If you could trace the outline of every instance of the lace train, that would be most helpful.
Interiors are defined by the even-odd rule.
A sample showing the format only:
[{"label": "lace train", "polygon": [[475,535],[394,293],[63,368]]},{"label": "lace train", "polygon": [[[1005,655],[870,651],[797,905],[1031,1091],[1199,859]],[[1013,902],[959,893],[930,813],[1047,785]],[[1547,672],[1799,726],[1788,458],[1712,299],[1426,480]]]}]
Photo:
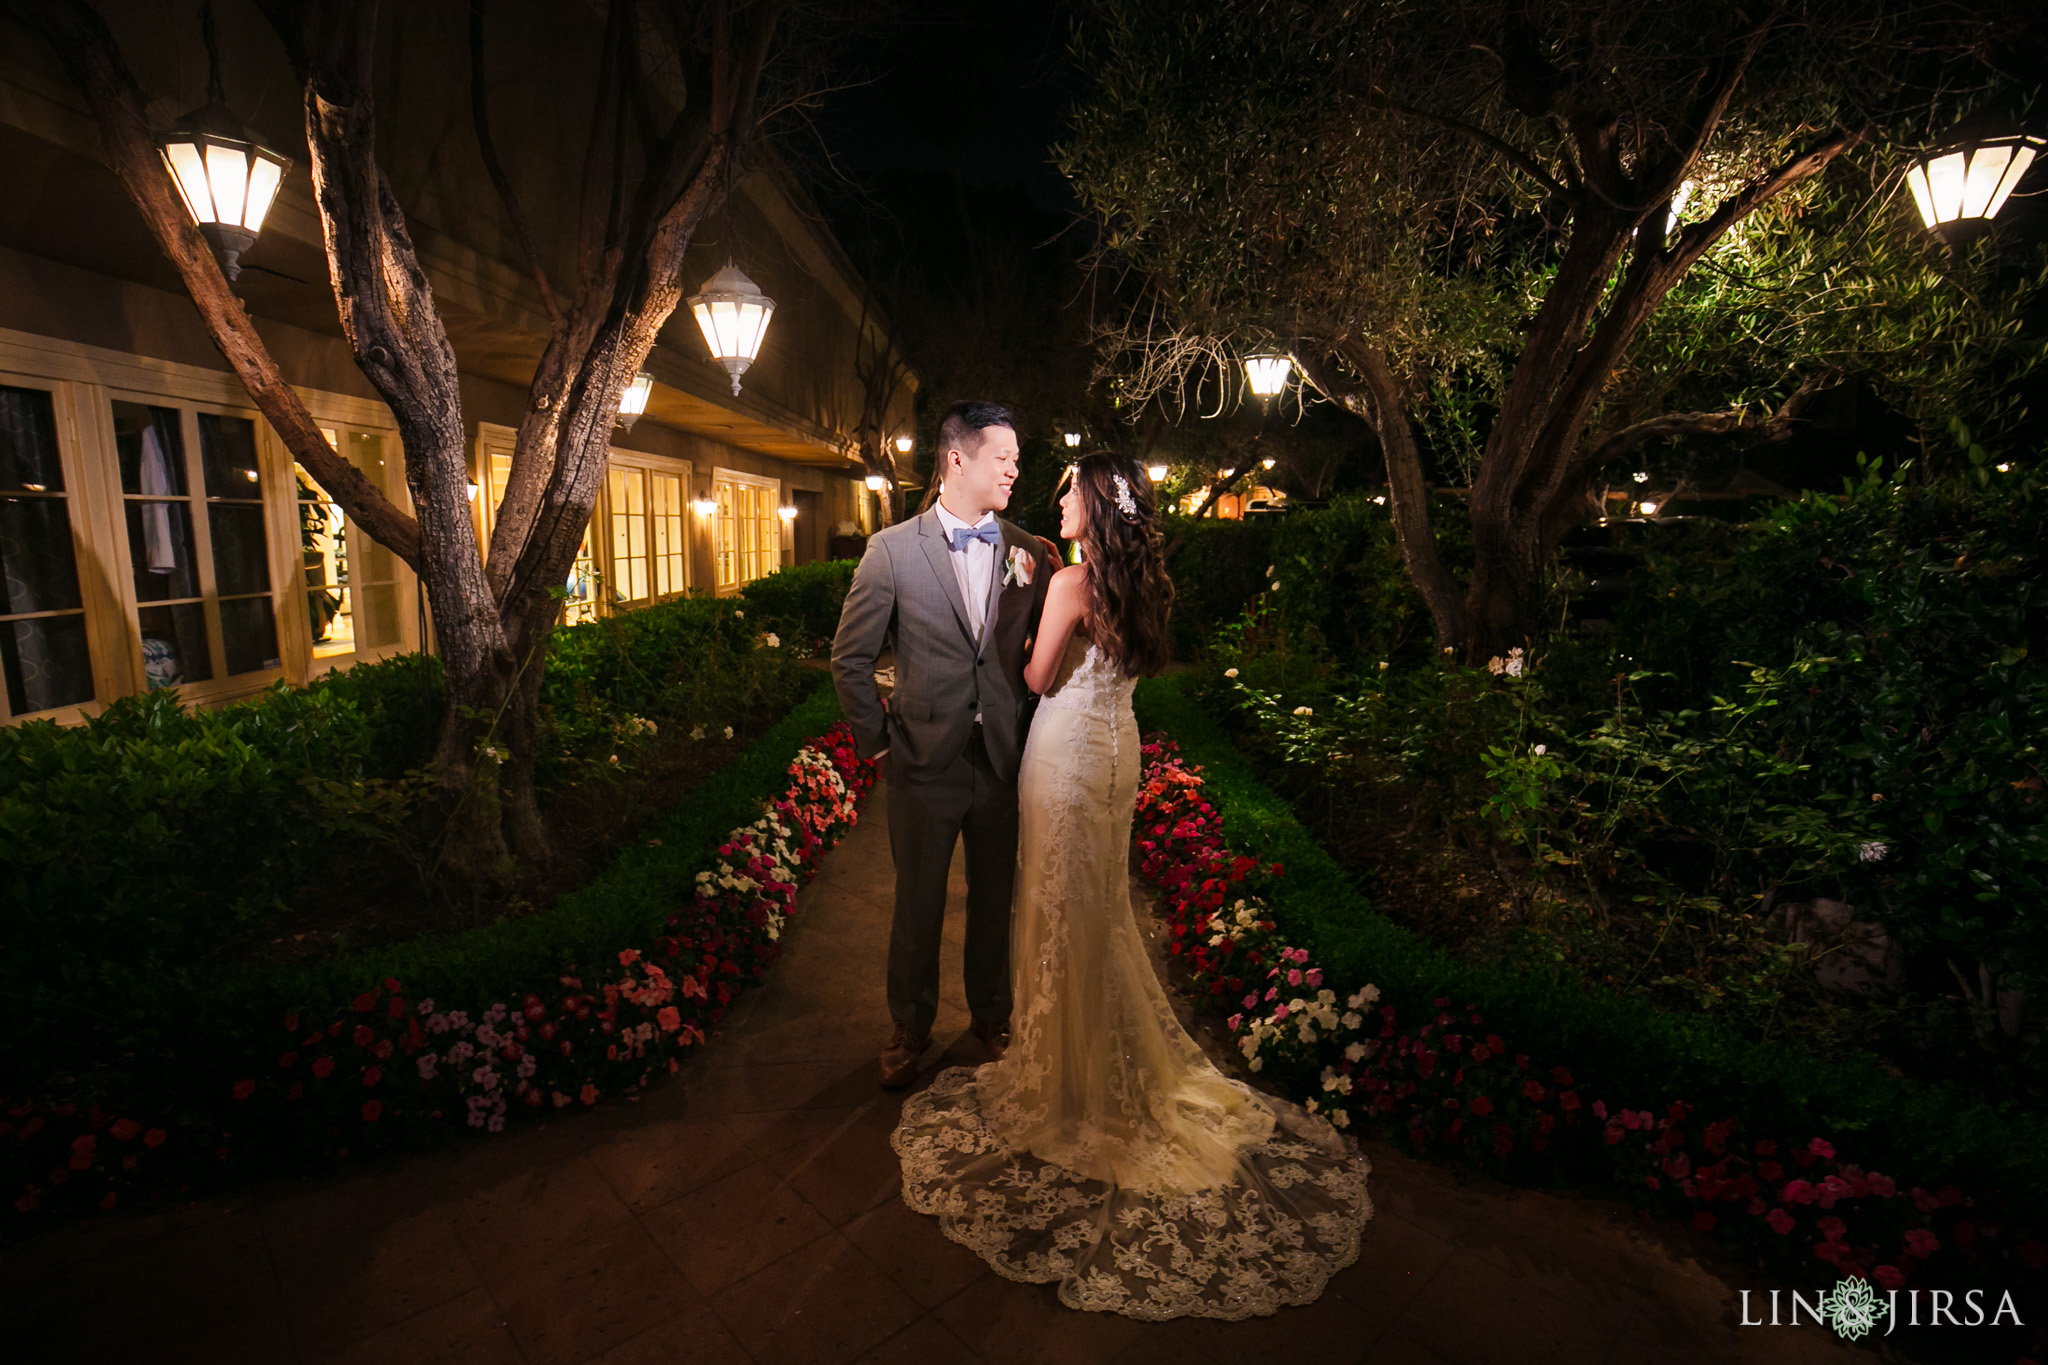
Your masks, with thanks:
[{"label": "lace train", "polygon": [[1093,645],[1077,639],[1033,723],[1020,771],[1019,880],[1013,919],[1012,966],[1016,977],[1012,1046],[999,1064],[949,1070],[907,1101],[892,1143],[902,1163],[905,1201],[1010,1279],[1058,1283],[1063,1304],[1153,1320],[1189,1315],[1240,1320],[1313,1300],[1334,1273],[1355,1261],[1362,1227],[1372,1214],[1365,1158],[1325,1120],[1224,1077],[1182,1029],[1154,972],[1131,910],[1126,869],[1139,762],[1130,680],[1118,677]]}]

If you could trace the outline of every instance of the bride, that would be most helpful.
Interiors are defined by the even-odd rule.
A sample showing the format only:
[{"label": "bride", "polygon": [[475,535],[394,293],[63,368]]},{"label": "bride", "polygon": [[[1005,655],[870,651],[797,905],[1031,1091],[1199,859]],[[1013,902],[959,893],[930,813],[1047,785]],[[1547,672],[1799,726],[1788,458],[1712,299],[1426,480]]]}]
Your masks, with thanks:
[{"label": "bride", "polygon": [[1011,1280],[1058,1283],[1063,1304],[1153,1320],[1187,1316],[1241,1319],[1314,1300],[1334,1273],[1356,1260],[1362,1226],[1371,1214],[1365,1159],[1323,1119],[1223,1076],[1180,1026],[1153,970],[1130,905],[1127,865],[1141,751],[1130,701],[1136,677],[1158,672],[1170,657],[1166,626],[1171,600],[1149,481],[1125,458],[1097,453],[1080,460],[1060,501],[1062,537],[1080,540],[1084,561],[1053,576],[1025,680],[1042,695],[1021,762],[1018,884],[1012,925],[1013,1039],[1002,1059],[978,1068],[952,1067],[907,1101],[892,1143],[902,1162],[905,1200]]}]

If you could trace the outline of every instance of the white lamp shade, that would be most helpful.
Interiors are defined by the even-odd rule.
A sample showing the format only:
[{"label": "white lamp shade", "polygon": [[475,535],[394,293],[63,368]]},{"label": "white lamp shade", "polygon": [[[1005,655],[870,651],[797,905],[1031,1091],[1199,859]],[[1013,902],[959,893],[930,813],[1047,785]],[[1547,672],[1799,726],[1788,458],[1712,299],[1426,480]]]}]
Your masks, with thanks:
[{"label": "white lamp shade", "polygon": [[900,454],[908,454],[913,448],[913,438],[907,435],[895,437],[894,444],[896,451]]},{"label": "white lamp shade", "polygon": [[775,306],[749,277],[729,263],[710,278],[688,302],[713,358],[725,367],[731,377],[733,394],[741,391],[740,378],[757,357]]},{"label": "white lamp shade", "polygon": [[1148,478],[1155,484],[1165,481],[1170,471],[1168,466],[1164,464],[1154,464],[1147,467]]},{"label": "white lamp shade", "polygon": [[1069,448],[1076,448],[1081,444],[1082,438],[1081,433],[1069,431],[1064,434],[1064,439],[1065,445]]},{"label": "white lamp shade", "polygon": [[2023,135],[1990,139],[1951,147],[1919,159],[1907,170],[1906,181],[1925,226],[1932,229],[1970,219],[1993,219],[2034,160],[2040,143]]},{"label": "white lamp shade", "polygon": [[885,491],[888,486],[888,480],[881,474],[870,474],[865,477],[864,484],[868,490],[879,493]]},{"label": "white lamp shade", "polygon": [[258,143],[232,112],[217,104],[188,113],[179,128],[158,138],[160,154],[183,203],[215,249],[230,280],[240,275],[239,256],[254,244],[290,163],[286,158]]},{"label": "white lamp shade", "polygon": [[1292,371],[1292,359],[1284,355],[1262,355],[1250,357],[1244,362],[1248,384],[1254,394],[1263,399],[1273,398],[1284,390]]},{"label": "white lamp shade", "polygon": [[777,507],[777,514],[786,525],[793,523],[798,515],[798,509],[793,505],[782,505]]},{"label": "white lamp shade", "polygon": [[694,511],[707,518],[715,515],[719,509],[718,503],[714,499],[700,497],[693,500],[691,504]]}]

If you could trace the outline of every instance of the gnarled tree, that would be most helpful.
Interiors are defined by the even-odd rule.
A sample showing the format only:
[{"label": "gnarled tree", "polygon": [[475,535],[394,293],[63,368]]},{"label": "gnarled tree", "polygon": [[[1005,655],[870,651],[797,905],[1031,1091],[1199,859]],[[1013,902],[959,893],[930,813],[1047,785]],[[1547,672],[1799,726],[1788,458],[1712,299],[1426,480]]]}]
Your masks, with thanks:
[{"label": "gnarled tree", "polygon": [[[1661,6],[1626,0],[1392,0],[1335,7],[1307,0],[1104,0],[1074,48],[1095,79],[1061,163],[1102,223],[1101,264],[1144,281],[1107,330],[1129,408],[1187,388],[1191,370],[1227,371],[1217,357],[1266,343],[1290,349],[1314,388],[1371,424],[1387,460],[1390,511],[1409,572],[1446,643],[1482,660],[1534,635],[1546,565],[1561,533],[1590,513],[1589,491],[1603,466],[1654,439],[1716,435],[1783,436],[1815,390],[1855,368],[1909,373],[1954,392],[2016,358],[2005,315],[1914,317],[1939,256],[1895,195],[1897,159],[1877,149],[1934,135],[1941,120],[2008,87],[1984,57],[2025,13],[1894,0]],[[1473,569],[1464,583],[1442,561],[1430,518],[1427,434],[1470,432]],[[1674,332],[1723,341],[1747,319],[1750,343],[1714,354]],[[1875,306],[1896,324],[1882,337],[1839,316]],[[1859,148],[1874,148],[1848,175],[1826,175]],[[1881,264],[1854,257],[1877,234]]]},{"label": "gnarled tree", "polygon": [[448,682],[447,710],[434,763],[451,810],[447,864],[476,880],[502,881],[512,853],[543,860],[548,849],[532,791],[538,688],[561,591],[595,505],[620,398],[682,297],[684,257],[696,228],[719,207],[760,123],[763,79],[787,22],[784,0],[612,1],[606,5],[586,159],[568,170],[579,180],[572,276],[558,283],[535,239],[492,138],[486,91],[485,5],[469,7],[469,70],[445,73],[451,83],[468,80],[478,144],[549,322],[486,557],[470,519],[465,424],[456,359],[394,190],[379,164],[373,61],[379,37],[376,0],[259,0],[302,89],[306,143],[336,309],[356,362],[395,415],[412,513],[400,509],[331,449],[260,339],[164,174],[140,89],[105,18],[85,0],[8,0],[8,17],[47,39],[99,122],[109,162],[184,284],[221,351],[293,456],[357,524],[420,574]]}]

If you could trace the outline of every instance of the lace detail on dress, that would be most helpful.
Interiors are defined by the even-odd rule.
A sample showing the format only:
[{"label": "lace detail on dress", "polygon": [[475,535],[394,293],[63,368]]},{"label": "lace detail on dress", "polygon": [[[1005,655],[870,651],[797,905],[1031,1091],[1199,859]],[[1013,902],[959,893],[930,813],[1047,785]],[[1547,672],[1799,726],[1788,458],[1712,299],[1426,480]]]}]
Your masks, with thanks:
[{"label": "lace detail on dress", "polygon": [[1333,1273],[1352,1262],[1371,1206],[1365,1187],[1368,1164],[1328,1122],[1223,1076],[1181,1027],[1152,967],[1130,906],[1127,866],[1140,753],[1130,702],[1133,686],[1092,643],[1076,637],[1034,719],[1020,768],[1019,872],[1012,936],[1015,1005],[1011,1046],[1002,1063],[949,1070],[907,1102],[892,1142],[902,1161],[907,1204],[939,1217],[943,1230],[1012,1279],[1059,1282],[1062,1303],[1149,1319],[1193,1315],[1237,1319],[1313,1300]]}]

